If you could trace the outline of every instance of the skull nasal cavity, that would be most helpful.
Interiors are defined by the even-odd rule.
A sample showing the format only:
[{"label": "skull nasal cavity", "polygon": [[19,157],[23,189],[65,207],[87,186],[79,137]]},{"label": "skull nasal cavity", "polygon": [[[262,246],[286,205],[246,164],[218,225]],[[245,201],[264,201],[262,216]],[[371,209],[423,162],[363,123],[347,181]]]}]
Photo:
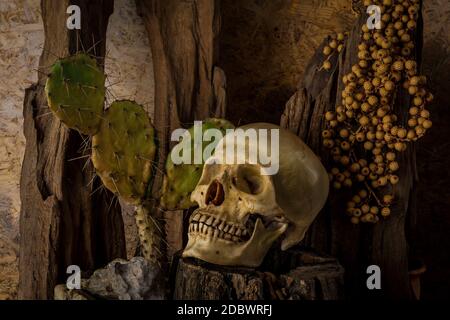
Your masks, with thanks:
[{"label": "skull nasal cavity", "polygon": [[206,195],[206,204],[212,203],[216,206],[218,206],[222,204],[224,200],[224,190],[222,185],[216,180],[214,180],[210,185],[208,188]]}]

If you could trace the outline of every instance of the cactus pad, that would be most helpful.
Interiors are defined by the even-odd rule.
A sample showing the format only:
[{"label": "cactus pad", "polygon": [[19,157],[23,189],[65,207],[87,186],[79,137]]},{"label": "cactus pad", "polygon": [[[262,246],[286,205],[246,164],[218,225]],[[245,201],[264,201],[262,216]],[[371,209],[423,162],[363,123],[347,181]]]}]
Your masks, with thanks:
[{"label": "cactus pad", "polygon": [[[203,162],[200,164],[174,164],[171,157],[174,150],[173,148],[167,159],[165,169],[166,173],[164,177],[163,186],[163,193],[160,202],[161,206],[169,210],[187,209],[195,205],[190,199],[190,195],[195,188],[201,176],[203,168]],[[235,128],[232,124],[226,120],[220,119],[208,119],[202,122],[202,131],[213,128],[221,130],[223,134],[225,134],[225,130]],[[191,138],[190,148],[191,155],[191,159],[193,159],[194,146],[194,127],[191,127],[188,131]],[[202,154],[205,147],[211,142],[203,142],[202,149]]]},{"label": "cactus pad", "polygon": [[96,63],[96,60],[83,53],[80,53],[58,60],[52,67],[46,83],[45,90],[47,97],[49,107],[54,114],[64,123],[69,127],[75,129],[84,134],[95,134],[98,130],[104,106],[105,88],[105,76],[103,72]]},{"label": "cactus pad", "polygon": [[139,203],[145,196],[147,188],[152,176],[152,169],[156,148],[154,134],[154,130],[146,113],[142,106],[130,101],[116,101],[108,108],[102,117],[100,128],[97,134],[93,136],[92,143],[92,161],[97,173],[101,178],[104,185],[110,190],[126,201],[133,203]]}]

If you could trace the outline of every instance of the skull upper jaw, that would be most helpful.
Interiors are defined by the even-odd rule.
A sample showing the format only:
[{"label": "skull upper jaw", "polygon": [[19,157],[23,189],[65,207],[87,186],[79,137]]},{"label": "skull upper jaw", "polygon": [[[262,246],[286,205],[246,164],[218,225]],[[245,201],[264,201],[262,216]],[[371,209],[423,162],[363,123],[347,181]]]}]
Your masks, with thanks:
[{"label": "skull upper jaw", "polygon": [[211,263],[220,265],[233,266],[258,267],[262,262],[267,252],[272,244],[279,236],[285,232],[287,225],[283,225],[273,230],[267,230],[264,226],[260,219],[258,219],[251,237],[247,242],[235,242],[212,236],[208,234],[190,232],[187,245],[183,253],[183,257],[193,257]]}]

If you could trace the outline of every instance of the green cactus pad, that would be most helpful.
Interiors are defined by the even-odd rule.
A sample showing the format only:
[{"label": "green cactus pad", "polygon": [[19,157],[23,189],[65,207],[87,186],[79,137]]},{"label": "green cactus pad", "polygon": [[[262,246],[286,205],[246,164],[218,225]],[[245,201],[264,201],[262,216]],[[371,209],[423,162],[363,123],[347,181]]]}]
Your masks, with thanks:
[{"label": "green cactus pad", "polygon": [[130,101],[116,101],[108,108],[102,117],[99,131],[92,139],[92,161],[97,173],[101,178],[104,185],[110,190],[126,201],[135,204],[140,202],[144,198],[147,188],[152,176],[152,168],[156,149],[154,133],[154,129],[151,124],[150,120],[142,106]]},{"label": "green cactus pad", "polygon": [[98,130],[104,106],[105,88],[105,76],[102,70],[98,66],[95,59],[84,53],[78,53],[78,54],[58,60],[52,67],[46,83],[45,90],[47,97],[49,107],[54,114],[64,123],[69,127],[75,129],[84,134],[95,134]]},{"label": "green cactus pad", "polygon": [[[195,188],[201,176],[203,168],[203,164],[174,164],[171,157],[174,150],[173,148],[167,159],[165,169],[166,173],[164,177],[163,186],[163,192],[160,203],[163,208],[170,210],[187,209],[195,205],[190,199],[190,195]],[[225,134],[225,130],[234,128],[233,124],[223,119],[212,119],[214,118],[203,121],[202,126],[203,131],[213,128],[221,130],[223,134]],[[193,160],[194,149],[193,132],[195,127],[191,127],[188,131],[191,138],[191,156]],[[203,142],[202,149],[202,153],[205,148],[211,142]]]}]

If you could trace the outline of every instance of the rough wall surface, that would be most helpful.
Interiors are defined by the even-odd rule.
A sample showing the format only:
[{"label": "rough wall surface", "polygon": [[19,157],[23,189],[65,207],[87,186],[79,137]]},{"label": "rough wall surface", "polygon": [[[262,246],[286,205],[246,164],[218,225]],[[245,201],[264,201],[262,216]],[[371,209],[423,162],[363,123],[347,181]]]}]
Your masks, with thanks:
[{"label": "rough wall surface", "polygon": [[18,221],[20,208],[19,191],[19,183],[21,163],[24,151],[25,142],[22,131],[22,106],[24,94],[24,89],[37,80],[36,70],[44,39],[44,35],[39,10],[39,0],[18,0],[16,1],[0,1],[0,299],[14,298],[16,293],[16,286],[18,279],[17,267],[18,247]]}]

